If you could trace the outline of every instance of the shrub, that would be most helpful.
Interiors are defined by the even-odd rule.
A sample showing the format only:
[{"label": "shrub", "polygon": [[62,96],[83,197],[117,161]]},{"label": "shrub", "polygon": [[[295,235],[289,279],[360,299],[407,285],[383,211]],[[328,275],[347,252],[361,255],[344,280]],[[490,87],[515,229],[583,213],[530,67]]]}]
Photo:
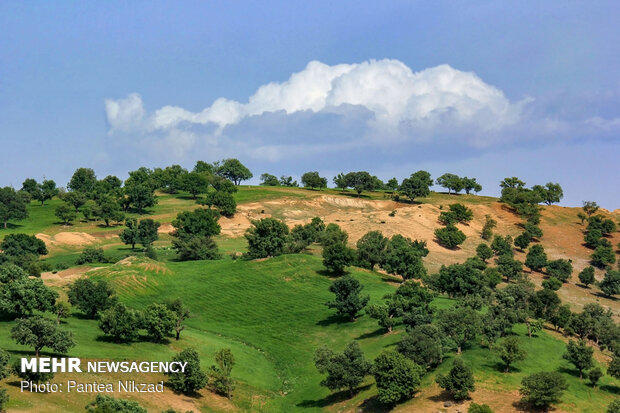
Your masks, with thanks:
[{"label": "shrub", "polygon": [[76,261],[76,265],[82,265],[88,263],[103,263],[107,262],[102,248],[86,247],[80,255]]},{"label": "shrub", "polygon": [[465,234],[452,225],[449,225],[445,227],[435,230],[435,235],[439,243],[443,246],[447,248],[453,249],[464,242],[466,238]]}]

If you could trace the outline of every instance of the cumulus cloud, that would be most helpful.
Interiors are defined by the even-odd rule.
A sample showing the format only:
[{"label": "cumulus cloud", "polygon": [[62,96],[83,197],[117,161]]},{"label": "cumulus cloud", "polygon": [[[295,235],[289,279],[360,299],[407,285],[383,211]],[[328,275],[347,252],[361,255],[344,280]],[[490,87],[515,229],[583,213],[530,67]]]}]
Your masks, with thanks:
[{"label": "cumulus cloud", "polygon": [[133,93],[126,98],[117,100],[109,99],[105,100],[105,109],[108,121],[111,131],[129,132],[142,127],[145,116],[145,111],[142,100],[139,94]]}]

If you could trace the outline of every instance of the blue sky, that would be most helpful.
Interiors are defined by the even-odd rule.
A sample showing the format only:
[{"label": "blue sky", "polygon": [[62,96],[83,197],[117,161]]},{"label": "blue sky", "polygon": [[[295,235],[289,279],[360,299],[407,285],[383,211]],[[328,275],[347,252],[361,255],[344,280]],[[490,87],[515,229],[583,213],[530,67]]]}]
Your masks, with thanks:
[{"label": "blue sky", "polygon": [[437,176],[445,172],[478,177],[488,195],[499,193],[498,181],[507,176],[521,176],[529,185],[560,182],[565,190],[564,205],[580,205],[582,200],[595,200],[608,209],[620,208],[618,155],[620,147],[620,27],[616,24],[620,6],[616,1],[586,2],[470,1],[312,2],[298,1],[108,2],[0,2],[0,140],[4,149],[0,171],[0,185],[20,186],[25,177],[50,178],[65,186],[74,168],[92,166],[100,177],[113,173],[124,179],[128,171],[143,165],[154,167],[176,163],[191,168],[198,158],[209,161],[235,156],[252,168],[256,177],[265,172],[298,176],[308,170],[318,170],[330,178],[337,172],[366,169],[384,179],[395,176],[401,179],[421,168]]}]

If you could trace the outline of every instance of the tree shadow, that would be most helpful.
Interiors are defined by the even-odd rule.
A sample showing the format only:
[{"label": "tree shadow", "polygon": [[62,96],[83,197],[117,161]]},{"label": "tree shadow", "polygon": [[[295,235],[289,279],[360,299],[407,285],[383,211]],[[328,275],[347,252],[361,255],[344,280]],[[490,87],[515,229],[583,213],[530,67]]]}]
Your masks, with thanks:
[{"label": "tree shadow", "polygon": [[315,325],[324,326],[328,326],[334,324],[344,324],[349,323],[351,322],[349,318],[348,317],[336,314],[333,314],[326,318],[326,319],[318,321]]},{"label": "tree shadow", "polygon": [[3,223],[0,223],[0,231],[5,230],[11,230],[23,227],[23,225],[17,224],[16,224],[9,222],[8,224],[7,222],[7,226],[5,229]]},{"label": "tree shadow", "polygon": [[600,389],[607,392],[618,395],[619,393],[620,395],[620,387],[613,385],[606,384],[604,385],[600,385],[599,388]]},{"label": "tree shadow", "polygon": [[388,406],[380,402],[377,398],[377,396],[373,396],[365,400],[360,406],[361,411],[365,413],[386,413],[392,410],[393,406]]},{"label": "tree shadow", "polygon": [[341,274],[337,273],[335,273],[327,269],[323,269],[315,271],[317,274],[330,278],[338,278],[345,275],[349,273],[349,272],[346,271]]},{"label": "tree shadow", "polygon": [[430,395],[427,399],[432,401],[435,402],[455,402],[450,391],[446,390],[442,390],[439,394],[431,396]]},{"label": "tree shadow", "polygon": [[599,291],[594,291],[590,294],[592,295],[600,298],[604,298],[613,301],[618,301],[618,298],[617,298],[613,296],[608,296],[603,293]]},{"label": "tree shadow", "polygon": [[168,381],[165,381],[163,386],[171,390],[174,394],[189,397],[196,399],[202,399],[203,397],[200,393],[196,392],[189,393],[185,393],[175,390],[172,386]]},{"label": "tree shadow", "polygon": [[370,338],[379,337],[387,333],[385,329],[384,328],[380,328],[372,332],[361,334],[360,336],[356,337],[356,340],[358,340]]},{"label": "tree shadow", "polygon": [[458,251],[462,249],[458,246],[452,248],[445,245],[440,242],[438,238],[433,238],[433,242],[446,249],[452,251]]},{"label": "tree shadow", "polygon": [[[304,400],[296,405],[299,407],[308,408],[325,408],[333,404],[342,402],[351,398],[352,397],[348,391],[344,390],[333,393],[324,398],[315,400]],[[354,395],[361,391],[368,390],[373,384],[369,384],[358,388],[354,391]]]},{"label": "tree shadow", "polygon": [[570,375],[579,379],[579,371],[576,369],[572,368],[568,368],[561,366],[556,370],[559,372],[565,374]]}]

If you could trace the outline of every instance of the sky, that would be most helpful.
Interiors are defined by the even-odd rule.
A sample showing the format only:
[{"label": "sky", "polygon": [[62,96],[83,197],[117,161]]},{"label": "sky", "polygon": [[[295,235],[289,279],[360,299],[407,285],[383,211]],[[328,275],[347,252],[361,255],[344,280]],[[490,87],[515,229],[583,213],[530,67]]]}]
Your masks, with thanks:
[{"label": "sky", "polygon": [[101,179],[110,173],[125,179],[129,170],[178,164],[191,169],[197,160],[213,161],[236,156],[254,172],[253,184],[263,172],[298,177],[314,169],[329,179],[341,171],[367,170],[385,180],[395,176],[400,180],[423,168],[436,177],[447,172],[479,179],[485,195],[498,195],[502,178],[517,175],[529,185],[559,182],[564,189],[563,205],[576,206],[590,199],[611,210],[619,208],[620,150],[620,4],[616,1],[387,1],[286,1],[114,1],[0,2],[0,186],[20,187],[26,177],[53,179],[63,187],[77,167],[92,167]]}]

